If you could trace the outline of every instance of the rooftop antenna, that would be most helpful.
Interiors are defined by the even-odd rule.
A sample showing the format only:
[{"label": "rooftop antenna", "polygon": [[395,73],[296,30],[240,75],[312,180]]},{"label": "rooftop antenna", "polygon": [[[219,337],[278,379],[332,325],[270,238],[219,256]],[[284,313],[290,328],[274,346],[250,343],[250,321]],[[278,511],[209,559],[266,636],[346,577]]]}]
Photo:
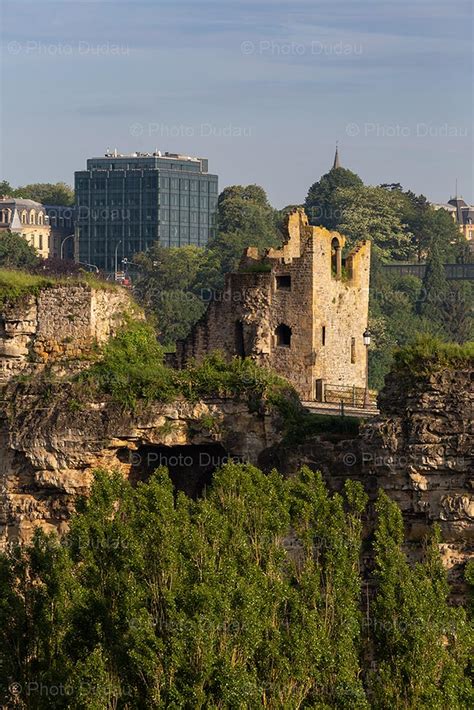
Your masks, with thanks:
[{"label": "rooftop antenna", "polygon": [[455,182],[455,197],[457,200],[458,196],[458,180],[456,177]]}]

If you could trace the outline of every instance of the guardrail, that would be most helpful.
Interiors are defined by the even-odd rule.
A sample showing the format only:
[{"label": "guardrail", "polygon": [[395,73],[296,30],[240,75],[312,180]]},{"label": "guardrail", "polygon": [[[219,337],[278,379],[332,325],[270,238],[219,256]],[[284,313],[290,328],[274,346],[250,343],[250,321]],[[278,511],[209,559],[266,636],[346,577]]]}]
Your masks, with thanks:
[{"label": "guardrail", "polygon": [[317,381],[316,394],[316,401],[327,403],[342,404],[353,407],[362,408],[366,405],[372,408],[376,408],[377,404],[377,393],[376,391],[354,386],[347,386],[328,383],[321,381]]}]

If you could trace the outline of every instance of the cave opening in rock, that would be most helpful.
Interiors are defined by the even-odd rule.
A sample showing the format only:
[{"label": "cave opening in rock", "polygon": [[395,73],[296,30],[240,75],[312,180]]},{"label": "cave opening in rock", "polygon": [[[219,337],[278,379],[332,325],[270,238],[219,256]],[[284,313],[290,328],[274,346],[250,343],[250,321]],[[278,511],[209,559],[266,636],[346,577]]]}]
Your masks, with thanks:
[{"label": "cave opening in rock", "polygon": [[175,489],[195,498],[201,495],[205,487],[211,483],[214,472],[227,462],[233,459],[220,443],[213,444],[164,446],[166,445],[142,445],[135,450],[123,449],[118,454],[119,459],[125,463],[131,463],[130,480],[134,483],[147,480],[154,470],[162,466],[167,467]]}]

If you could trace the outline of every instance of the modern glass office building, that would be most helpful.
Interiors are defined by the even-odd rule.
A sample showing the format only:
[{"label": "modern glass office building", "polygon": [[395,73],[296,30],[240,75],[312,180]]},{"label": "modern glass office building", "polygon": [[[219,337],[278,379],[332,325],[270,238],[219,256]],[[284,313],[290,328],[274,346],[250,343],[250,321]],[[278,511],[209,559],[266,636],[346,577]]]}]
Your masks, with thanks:
[{"label": "modern glass office building", "polygon": [[121,268],[122,260],[147,249],[158,240],[164,246],[204,245],[215,234],[218,190],[218,177],[208,173],[208,159],[161,152],[123,155],[115,151],[102,157],[87,159],[87,170],[75,172],[76,214],[76,260],[95,265],[109,273]]}]

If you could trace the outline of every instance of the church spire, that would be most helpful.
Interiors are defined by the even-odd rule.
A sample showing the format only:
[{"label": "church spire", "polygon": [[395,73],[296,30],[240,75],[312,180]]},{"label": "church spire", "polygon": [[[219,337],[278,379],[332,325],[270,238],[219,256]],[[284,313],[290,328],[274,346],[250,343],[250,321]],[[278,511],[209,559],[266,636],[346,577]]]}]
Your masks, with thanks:
[{"label": "church spire", "polygon": [[339,158],[338,149],[338,144],[336,141],[336,148],[333,166],[333,169],[339,168],[341,167]]}]

